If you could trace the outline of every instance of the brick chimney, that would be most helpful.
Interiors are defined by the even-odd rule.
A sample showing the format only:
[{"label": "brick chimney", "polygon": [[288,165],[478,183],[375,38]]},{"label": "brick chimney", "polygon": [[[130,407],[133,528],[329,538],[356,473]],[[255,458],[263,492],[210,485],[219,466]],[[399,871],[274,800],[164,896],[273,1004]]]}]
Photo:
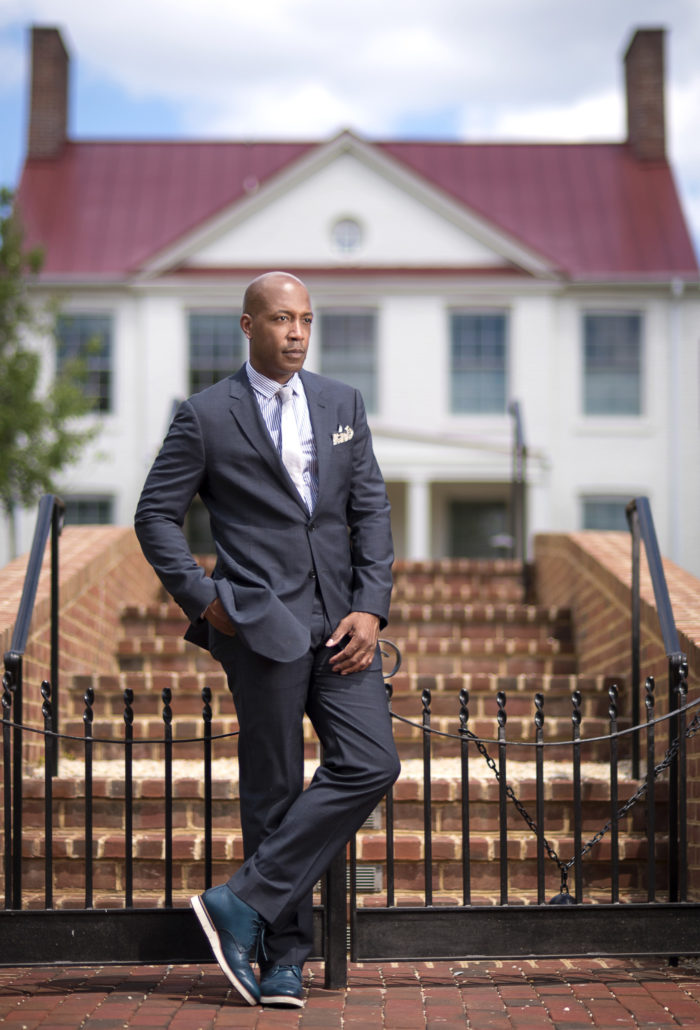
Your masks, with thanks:
[{"label": "brick chimney", "polygon": [[31,32],[32,47],[30,103],[27,154],[27,158],[49,158],[58,156],[67,140],[68,118],[68,85],[69,57],[58,29],[33,26]]},{"label": "brick chimney", "polygon": [[664,57],[665,29],[637,29],[624,57],[625,67],[627,110],[627,140],[639,160],[661,161],[666,159],[664,76]]}]

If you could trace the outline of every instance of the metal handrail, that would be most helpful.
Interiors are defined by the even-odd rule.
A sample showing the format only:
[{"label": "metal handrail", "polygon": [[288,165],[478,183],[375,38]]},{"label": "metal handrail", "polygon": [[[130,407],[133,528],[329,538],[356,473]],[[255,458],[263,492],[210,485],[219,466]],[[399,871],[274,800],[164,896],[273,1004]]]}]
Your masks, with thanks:
[{"label": "metal handrail", "polygon": [[[664,648],[668,662],[668,708],[671,713],[677,706],[678,693],[687,675],[688,665],[686,656],[680,649],[680,643],[648,497],[637,497],[625,507],[632,538],[632,615],[631,624],[632,706],[633,722],[639,722],[640,695],[641,600],[640,595],[640,545],[643,541],[653,589]],[[678,837],[681,788],[679,781],[679,765],[676,757],[669,767],[669,899],[674,902],[678,897],[680,849]],[[635,778],[639,778],[640,770],[639,741],[633,737],[632,771]],[[669,746],[678,735],[679,725],[678,716],[674,715],[669,721]]]},{"label": "metal handrail", "polygon": [[53,527],[54,519],[54,512],[60,513],[61,519],[57,527],[59,535],[62,527],[62,517],[64,509],[64,502],[54,495],[44,494],[40,500],[32,545],[28,562],[22,594],[12,637],[10,650],[12,654],[23,655],[25,651],[47,541]]},{"label": "metal handrail", "polygon": [[[680,643],[648,497],[641,496],[630,501],[626,507],[626,514],[632,538],[632,604],[631,637],[632,715],[634,723],[640,722],[640,668],[641,626],[640,573],[641,543],[643,542],[656,605],[664,649],[669,662],[669,691],[672,686],[671,680],[676,678],[674,670],[685,662],[686,657],[680,648]],[[639,755],[637,750],[633,755],[633,774],[639,778]],[[669,711],[675,707],[675,698],[669,693]]]},{"label": "metal handrail", "polygon": [[629,502],[626,508],[626,513],[632,534],[635,535],[635,513],[638,521],[638,533],[644,544],[659,620],[666,656],[680,653],[680,645],[660,552],[649,501],[647,497],[642,496]]}]

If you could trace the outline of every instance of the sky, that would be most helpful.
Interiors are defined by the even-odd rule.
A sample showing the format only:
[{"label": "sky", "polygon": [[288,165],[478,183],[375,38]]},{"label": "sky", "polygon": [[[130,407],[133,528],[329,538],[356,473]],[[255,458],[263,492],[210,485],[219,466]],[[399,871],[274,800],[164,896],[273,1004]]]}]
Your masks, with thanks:
[{"label": "sky", "polygon": [[29,26],[58,26],[71,56],[70,134],[73,139],[327,139],[346,127],[369,139],[432,139],[469,141],[622,141],[626,134],[622,57],[636,27],[666,28],[667,148],[697,250],[700,245],[700,0],[351,0],[124,0],[106,6],[91,0],[0,0],[0,185],[16,186],[25,144],[29,65]]}]

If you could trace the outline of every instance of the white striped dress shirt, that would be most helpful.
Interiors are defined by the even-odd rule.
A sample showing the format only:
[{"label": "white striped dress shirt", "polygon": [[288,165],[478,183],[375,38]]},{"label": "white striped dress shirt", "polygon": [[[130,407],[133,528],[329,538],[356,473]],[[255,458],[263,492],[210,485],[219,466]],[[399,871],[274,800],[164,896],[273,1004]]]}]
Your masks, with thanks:
[{"label": "white striped dress shirt", "polygon": [[[298,427],[304,462],[303,470],[304,490],[303,497],[309,512],[313,512],[318,495],[318,466],[315,442],[306,397],[300,377],[295,373],[289,382],[293,395],[293,409]],[[264,422],[277,449],[281,456],[281,400],[277,395],[281,385],[256,371],[248,361],[246,365],[246,373],[253,388]]]}]

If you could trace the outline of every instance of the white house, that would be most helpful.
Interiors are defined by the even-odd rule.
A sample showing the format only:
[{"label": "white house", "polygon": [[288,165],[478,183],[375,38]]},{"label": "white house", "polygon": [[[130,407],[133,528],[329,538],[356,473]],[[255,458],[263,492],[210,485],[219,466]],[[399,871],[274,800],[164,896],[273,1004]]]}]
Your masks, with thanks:
[{"label": "white house", "polygon": [[[347,131],[332,139],[308,142],[99,142],[70,139],[66,120],[69,59],[56,29],[34,29],[28,153],[17,198],[30,242],[42,244],[47,256],[36,296],[60,294],[59,347],[43,340],[50,366],[95,337],[102,345],[90,358],[102,432],[84,460],[65,474],[62,486],[72,520],[130,522],[146,471],[167,428],[173,402],[237,369],[244,355],[238,324],[242,290],[255,273],[281,267],[302,277],[309,287],[316,315],[307,367],[355,382],[364,391],[378,455],[392,501],[397,554],[411,558],[495,554],[506,523],[513,431],[508,402],[519,401],[527,443],[528,532],[623,527],[625,501],[641,492],[650,496],[663,553],[700,575],[700,347],[700,276],[665,151],[663,30],[639,30],[625,55],[629,137],[621,143],[535,145],[369,141]],[[22,545],[28,547],[30,518],[26,517]],[[190,528],[197,547],[197,513]]]}]

